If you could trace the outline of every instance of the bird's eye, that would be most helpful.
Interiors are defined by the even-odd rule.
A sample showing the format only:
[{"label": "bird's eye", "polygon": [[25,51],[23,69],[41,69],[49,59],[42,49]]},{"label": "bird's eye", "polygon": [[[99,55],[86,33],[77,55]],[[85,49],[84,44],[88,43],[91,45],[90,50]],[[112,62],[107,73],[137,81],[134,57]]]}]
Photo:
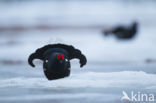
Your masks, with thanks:
[{"label": "bird's eye", "polygon": [[45,60],[46,63],[48,63],[48,60]]},{"label": "bird's eye", "polygon": [[68,59],[65,59],[66,62],[68,62]]}]

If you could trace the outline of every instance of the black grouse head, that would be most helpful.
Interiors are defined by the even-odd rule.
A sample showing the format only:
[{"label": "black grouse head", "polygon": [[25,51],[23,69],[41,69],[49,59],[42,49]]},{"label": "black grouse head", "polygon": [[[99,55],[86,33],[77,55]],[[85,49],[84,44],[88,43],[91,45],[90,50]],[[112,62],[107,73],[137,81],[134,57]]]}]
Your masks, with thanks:
[{"label": "black grouse head", "polygon": [[51,54],[47,56],[46,56],[44,61],[43,66],[46,77],[50,80],[62,78],[66,76],[69,76],[70,70],[70,63],[67,57],[62,53],[55,52]]}]

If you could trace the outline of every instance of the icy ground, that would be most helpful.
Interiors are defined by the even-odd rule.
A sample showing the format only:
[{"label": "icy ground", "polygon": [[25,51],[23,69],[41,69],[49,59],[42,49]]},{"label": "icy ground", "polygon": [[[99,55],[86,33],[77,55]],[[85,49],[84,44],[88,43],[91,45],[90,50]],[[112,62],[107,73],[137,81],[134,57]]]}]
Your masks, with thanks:
[{"label": "icy ground", "polygon": [[[151,73],[155,72],[156,74],[155,66],[150,65],[138,66],[123,66],[117,65],[113,66],[105,65],[97,66],[99,65],[89,65],[83,68],[79,68],[78,65],[74,65],[72,62],[73,65],[71,75],[70,77],[58,80],[53,81],[49,81],[44,77],[41,66],[39,66],[35,69],[31,68],[27,65],[17,66],[7,66],[1,65],[0,80],[0,102],[3,103],[40,103],[49,103],[53,102],[60,103],[80,103],[78,102],[88,103],[92,102],[93,103],[121,103],[122,91],[126,91],[128,94],[132,91],[146,93],[151,93],[156,94],[156,75]],[[146,73],[147,69],[152,71]]]}]

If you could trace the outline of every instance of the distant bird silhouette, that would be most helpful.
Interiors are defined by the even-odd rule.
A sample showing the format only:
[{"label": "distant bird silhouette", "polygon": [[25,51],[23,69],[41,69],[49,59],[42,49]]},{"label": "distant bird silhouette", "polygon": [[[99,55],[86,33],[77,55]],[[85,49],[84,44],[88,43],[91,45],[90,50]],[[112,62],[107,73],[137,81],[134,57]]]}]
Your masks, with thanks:
[{"label": "distant bird silhouette", "polygon": [[105,36],[112,35],[116,36],[118,39],[131,39],[136,35],[138,27],[138,23],[137,22],[133,22],[132,25],[128,26],[129,27],[123,26],[118,26],[114,28],[106,30],[104,30],[104,34]]}]

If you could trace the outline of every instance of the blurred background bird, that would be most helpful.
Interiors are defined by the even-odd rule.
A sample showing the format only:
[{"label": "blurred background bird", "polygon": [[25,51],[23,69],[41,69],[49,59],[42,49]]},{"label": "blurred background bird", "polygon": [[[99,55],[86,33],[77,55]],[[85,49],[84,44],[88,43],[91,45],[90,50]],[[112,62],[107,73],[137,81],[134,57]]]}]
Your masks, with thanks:
[{"label": "blurred background bird", "polygon": [[138,27],[138,23],[136,22],[134,22],[129,26],[120,25],[113,28],[108,29],[104,30],[104,35],[106,36],[110,35],[114,35],[116,38],[121,39],[130,39],[134,38],[137,33]]}]

